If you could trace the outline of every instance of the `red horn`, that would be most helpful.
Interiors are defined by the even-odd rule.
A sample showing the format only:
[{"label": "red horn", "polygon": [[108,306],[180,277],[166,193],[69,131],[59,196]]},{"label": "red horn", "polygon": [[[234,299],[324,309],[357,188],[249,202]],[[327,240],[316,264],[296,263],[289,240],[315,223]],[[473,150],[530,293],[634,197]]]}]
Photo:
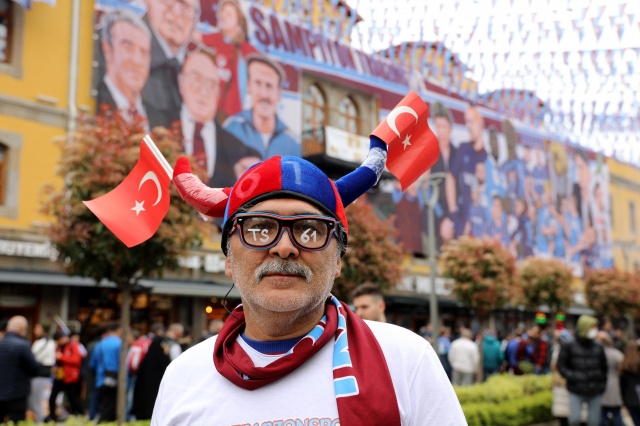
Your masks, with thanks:
[{"label": "red horn", "polygon": [[231,188],[211,188],[204,184],[192,171],[189,161],[186,157],[180,157],[177,161],[173,173],[173,182],[176,187],[181,198],[201,213],[209,217],[223,218]]}]

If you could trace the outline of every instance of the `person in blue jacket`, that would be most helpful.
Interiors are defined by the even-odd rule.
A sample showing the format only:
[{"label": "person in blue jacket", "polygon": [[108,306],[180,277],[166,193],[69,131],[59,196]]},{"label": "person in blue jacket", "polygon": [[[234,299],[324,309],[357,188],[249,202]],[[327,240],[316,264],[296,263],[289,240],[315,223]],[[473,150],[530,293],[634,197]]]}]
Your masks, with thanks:
[{"label": "person in blue jacket", "polygon": [[263,160],[276,155],[302,156],[301,145],[294,137],[285,124],[277,116],[278,105],[280,101],[284,74],[281,66],[263,55],[255,54],[247,56],[247,92],[251,100],[251,109],[243,111],[228,118],[223,125],[224,129],[238,138],[247,146],[259,152]]}]

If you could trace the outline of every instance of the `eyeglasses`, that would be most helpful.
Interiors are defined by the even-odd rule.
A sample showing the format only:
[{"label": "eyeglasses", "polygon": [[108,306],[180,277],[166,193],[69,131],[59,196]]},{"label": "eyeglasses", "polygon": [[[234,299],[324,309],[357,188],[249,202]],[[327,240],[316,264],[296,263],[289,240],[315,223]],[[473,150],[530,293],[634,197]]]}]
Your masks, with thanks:
[{"label": "eyeglasses", "polygon": [[266,213],[250,213],[237,214],[234,225],[229,235],[239,228],[239,234],[242,244],[251,249],[265,250],[277,245],[282,237],[284,229],[286,229],[295,246],[301,249],[316,251],[324,250],[329,244],[332,236],[337,234],[337,225],[335,219],[327,216],[306,215],[290,216],[282,216]]}]

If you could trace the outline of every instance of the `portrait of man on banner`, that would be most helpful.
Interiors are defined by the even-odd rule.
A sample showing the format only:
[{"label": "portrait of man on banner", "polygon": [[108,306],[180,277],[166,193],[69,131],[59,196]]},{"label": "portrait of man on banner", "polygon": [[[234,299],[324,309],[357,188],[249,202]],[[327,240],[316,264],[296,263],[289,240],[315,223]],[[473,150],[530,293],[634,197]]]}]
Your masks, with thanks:
[{"label": "portrait of man on banner", "polygon": [[258,161],[274,155],[288,155],[301,156],[299,71],[262,54],[249,41],[250,26],[246,14],[247,4],[234,0],[140,0],[133,2],[96,0],[97,15],[94,84],[97,115],[108,109],[115,110],[129,123],[142,123],[147,131],[157,126],[169,128],[173,126],[182,131],[184,152],[193,156],[205,180],[215,186],[231,186],[242,172]]}]

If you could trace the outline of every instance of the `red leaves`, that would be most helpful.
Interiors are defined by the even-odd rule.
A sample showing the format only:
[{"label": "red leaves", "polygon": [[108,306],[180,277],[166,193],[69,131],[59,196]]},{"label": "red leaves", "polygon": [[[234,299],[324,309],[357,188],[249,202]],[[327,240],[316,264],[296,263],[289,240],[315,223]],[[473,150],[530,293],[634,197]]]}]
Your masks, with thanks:
[{"label": "red leaves", "polygon": [[457,299],[470,308],[477,309],[483,314],[503,306],[512,299],[517,281],[515,263],[513,256],[497,242],[487,239],[477,239],[469,237],[461,237],[443,247],[440,260],[441,272],[444,277],[453,279],[453,291]]},{"label": "red leaves", "polygon": [[612,318],[617,318],[634,311],[640,302],[640,283],[636,277],[630,273],[613,269],[595,269],[587,272],[584,278],[586,295],[589,305],[598,315],[605,316]]}]

